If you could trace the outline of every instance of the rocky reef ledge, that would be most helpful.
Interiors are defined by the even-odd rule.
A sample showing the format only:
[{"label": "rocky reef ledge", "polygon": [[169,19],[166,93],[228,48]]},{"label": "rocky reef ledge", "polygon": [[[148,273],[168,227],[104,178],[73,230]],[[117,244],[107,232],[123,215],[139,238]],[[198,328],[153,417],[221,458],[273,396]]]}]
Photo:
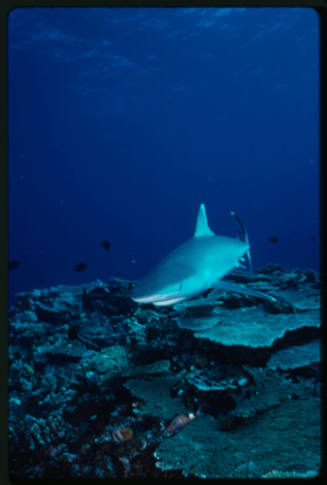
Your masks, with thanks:
[{"label": "rocky reef ledge", "polygon": [[233,293],[212,291],[203,296],[172,307],[158,307],[137,304],[129,299],[134,283],[119,279],[103,282],[99,280],[79,286],[57,286],[16,295],[17,304],[9,309],[9,468],[11,478],[117,478],[124,477],[179,478],[183,477],[218,478],[312,478],[319,473],[321,456],[320,419],[320,286],[318,274],[311,270],[286,271],[282,266],[268,264],[253,275],[243,272],[234,272],[228,277],[232,281],[275,296],[275,302]]}]

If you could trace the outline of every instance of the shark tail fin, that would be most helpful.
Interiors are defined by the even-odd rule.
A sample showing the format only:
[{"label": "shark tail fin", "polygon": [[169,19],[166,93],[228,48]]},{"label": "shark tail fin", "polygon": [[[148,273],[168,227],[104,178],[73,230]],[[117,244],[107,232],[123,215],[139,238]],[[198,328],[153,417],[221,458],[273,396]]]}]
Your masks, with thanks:
[{"label": "shark tail fin", "polygon": [[213,231],[210,229],[208,224],[205,206],[203,203],[201,203],[198,214],[197,218],[196,227],[194,235],[194,237],[201,237],[210,236],[214,235]]},{"label": "shark tail fin", "polygon": [[[231,211],[230,213],[236,222],[239,226],[239,230],[238,234],[240,238],[242,238],[244,242],[248,244],[250,246],[249,241],[249,239],[247,231],[244,225],[240,219],[234,211]],[[246,252],[247,260],[248,258],[249,269],[250,273],[253,273],[253,268],[251,255],[250,251],[250,247],[249,248]]]}]

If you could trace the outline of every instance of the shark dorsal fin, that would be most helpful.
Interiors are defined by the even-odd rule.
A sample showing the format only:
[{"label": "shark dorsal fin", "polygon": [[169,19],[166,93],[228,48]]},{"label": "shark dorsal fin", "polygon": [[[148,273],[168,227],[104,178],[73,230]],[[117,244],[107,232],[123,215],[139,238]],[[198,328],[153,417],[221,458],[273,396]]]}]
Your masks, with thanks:
[{"label": "shark dorsal fin", "polygon": [[194,232],[194,237],[201,237],[210,236],[214,235],[214,234],[209,227],[208,224],[205,206],[203,203],[200,206],[197,219],[195,233]]}]

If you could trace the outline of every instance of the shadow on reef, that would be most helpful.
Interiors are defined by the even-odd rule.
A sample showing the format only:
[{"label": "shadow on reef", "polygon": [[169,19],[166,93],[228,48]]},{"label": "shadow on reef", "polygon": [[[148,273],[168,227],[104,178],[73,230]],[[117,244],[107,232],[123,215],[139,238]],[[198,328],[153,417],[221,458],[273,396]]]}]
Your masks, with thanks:
[{"label": "shadow on reef", "polygon": [[123,477],[280,478],[312,477],[320,471],[320,286],[317,273],[310,270],[285,271],[281,266],[269,264],[254,275],[235,271],[228,277],[233,281],[276,296],[277,302],[262,301],[254,297],[225,292],[209,291],[199,298],[164,308],[136,304],[129,298],[135,283],[113,278],[107,283],[99,281],[78,286],[60,286],[18,294],[16,305],[9,309],[9,465],[11,478],[60,478],[64,477],[113,478]]}]

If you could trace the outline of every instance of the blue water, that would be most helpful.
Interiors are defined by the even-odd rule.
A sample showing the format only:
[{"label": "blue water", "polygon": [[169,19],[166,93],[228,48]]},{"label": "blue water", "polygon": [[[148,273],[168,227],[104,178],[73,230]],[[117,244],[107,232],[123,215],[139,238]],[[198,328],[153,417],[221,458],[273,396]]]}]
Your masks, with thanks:
[{"label": "blue water", "polygon": [[[9,260],[19,260],[20,266],[10,272],[10,299],[18,292],[60,284],[74,284],[117,276],[130,279],[139,278],[167,253],[192,235],[199,204],[205,202],[210,226],[218,234],[235,236],[238,228],[229,213],[234,209],[246,225],[250,238],[253,262],[256,269],[270,261],[286,267],[319,268],[319,20],[315,11],[307,8],[253,8],[123,9],[23,8],[11,11],[9,19]],[[82,261],[89,266],[78,274],[73,267]],[[112,244],[108,253],[99,244],[105,239]],[[269,242],[269,236],[278,237],[278,243]]]}]

